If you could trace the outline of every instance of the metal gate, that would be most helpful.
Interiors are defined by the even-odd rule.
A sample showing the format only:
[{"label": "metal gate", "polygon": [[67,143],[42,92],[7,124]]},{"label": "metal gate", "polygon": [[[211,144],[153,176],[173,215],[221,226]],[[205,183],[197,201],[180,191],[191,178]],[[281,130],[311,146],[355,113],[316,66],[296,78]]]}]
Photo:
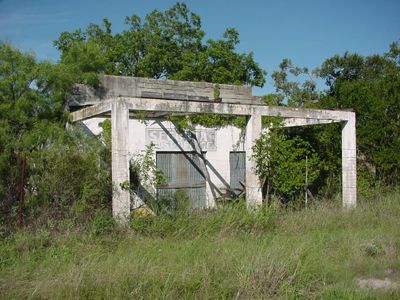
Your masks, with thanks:
[{"label": "metal gate", "polygon": [[161,170],[167,178],[167,184],[166,184],[157,188],[157,197],[173,200],[174,193],[179,190],[183,190],[191,199],[192,208],[202,208],[206,206],[206,180],[201,167],[199,156],[193,152],[156,152],[156,162],[157,168]]},{"label": "metal gate", "polygon": [[239,195],[244,189],[245,181],[245,167],[246,159],[245,152],[230,152],[230,187],[232,191],[235,195]]}]

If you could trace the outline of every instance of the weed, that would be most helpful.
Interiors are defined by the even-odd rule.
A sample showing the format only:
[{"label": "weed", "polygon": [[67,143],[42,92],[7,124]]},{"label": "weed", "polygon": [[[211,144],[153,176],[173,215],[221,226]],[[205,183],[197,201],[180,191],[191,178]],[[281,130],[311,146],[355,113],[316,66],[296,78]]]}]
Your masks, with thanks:
[{"label": "weed", "polygon": [[388,268],[396,274],[400,271],[400,237],[397,232],[400,225],[400,199],[397,190],[389,194],[383,193],[373,202],[369,199],[365,203],[362,198],[356,210],[345,211],[333,203],[319,203],[302,210],[279,208],[248,211],[243,200],[233,204],[222,205],[218,210],[187,212],[184,195],[180,195],[183,205],[172,214],[164,214],[131,219],[131,228],[123,231],[112,225],[111,220],[99,212],[93,220],[93,224],[87,232],[73,231],[66,232],[41,230],[35,232],[19,231],[6,238],[0,245],[0,299],[40,298],[63,299],[75,298],[92,299],[126,298],[201,299],[229,298],[249,299],[299,298],[310,299],[399,299],[400,290],[368,290],[357,286],[357,278],[385,278]]}]

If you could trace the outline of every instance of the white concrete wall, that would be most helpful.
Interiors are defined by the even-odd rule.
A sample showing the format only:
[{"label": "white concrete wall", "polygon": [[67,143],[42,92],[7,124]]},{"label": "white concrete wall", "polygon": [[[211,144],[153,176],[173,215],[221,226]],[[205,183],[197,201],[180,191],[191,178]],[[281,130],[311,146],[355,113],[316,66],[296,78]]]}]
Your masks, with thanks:
[{"label": "white concrete wall", "polygon": [[[205,151],[205,157],[207,161],[207,167],[212,184],[220,191],[216,191],[216,196],[219,196],[219,192],[225,193],[230,183],[230,177],[229,154],[232,151],[245,151],[244,140],[244,136],[240,129],[233,126],[228,126],[221,128],[205,128],[197,125],[196,130],[202,151]],[[177,133],[173,124],[168,121],[152,120],[142,121],[131,119],[129,121],[129,129],[128,150],[130,157],[145,149],[146,144],[152,142],[156,144],[155,151],[194,151],[194,149]],[[105,118],[92,118],[83,122],[95,135],[99,135],[102,130],[99,125]],[[212,198],[212,189],[207,183],[207,198]],[[165,133],[167,132],[174,137],[175,141]],[[209,206],[213,206],[212,201],[209,201]]]}]

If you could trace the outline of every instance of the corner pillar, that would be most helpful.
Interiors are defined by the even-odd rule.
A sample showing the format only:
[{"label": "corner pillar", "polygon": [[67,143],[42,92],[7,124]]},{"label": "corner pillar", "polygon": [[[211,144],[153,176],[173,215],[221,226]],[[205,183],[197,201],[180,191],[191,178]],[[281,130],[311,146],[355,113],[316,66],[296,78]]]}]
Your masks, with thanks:
[{"label": "corner pillar", "polygon": [[356,207],[357,200],[356,175],[356,139],[355,118],[355,114],[351,113],[348,121],[343,124],[342,131],[342,202],[344,208],[352,208]]},{"label": "corner pillar", "polygon": [[129,157],[127,147],[128,143],[129,129],[128,122],[129,124],[129,111],[127,108],[125,103],[117,99],[117,100],[112,103],[111,111],[112,133],[112,150],[111,148],[112,156],[112,179],[113,185],[112,208],[113,217],[118,222],[122,224],[126,224],[129,218],[130,212],[130,196],[129,189],[123,188],[123,186],[129,184]]},{"label": "corner pillar", "polygon": [[252,114],[254,115],[249,116],[247,121],[245,139],[246,161],[246,199],[247,207],[258,206],[262,204],[262,191],[260,186],[259,179],[255,171],[256,169],[255,163],[253,157],[253,151],[252,147],[254,146],[256,140],[260,137],[262,128],[261,115],[257,114]]}]

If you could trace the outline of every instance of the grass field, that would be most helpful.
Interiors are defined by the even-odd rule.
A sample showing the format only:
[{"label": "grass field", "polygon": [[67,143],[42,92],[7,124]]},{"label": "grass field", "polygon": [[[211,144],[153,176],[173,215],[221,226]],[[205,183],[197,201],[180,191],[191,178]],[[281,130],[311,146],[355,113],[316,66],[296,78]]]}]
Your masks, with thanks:
[{"label": "grass field", "polygon": [[[356,210],[344,211],[340,208],[340,203],[320,204],[298,211],[283,209],[271,209],[258,212],[248,212],[240,205],[225,207],[217,211],[140,219],[132,222],[130,230],[113,229],[107,233],[80,232],[73,228],[60,231],[39,230],[35,232],[19,231],[2,241],[0,248],[0,299],[122,299],[126,298],[139,299],[163,298],[168,299],[272,299],[276,298],[359,299],[400,299],[400,191],[393,191],[388,194],[382,194],[368,202],[362,200]],[[358,286],[361,279],[385,280],[394,284],[391,288],[372,289]]]}]

